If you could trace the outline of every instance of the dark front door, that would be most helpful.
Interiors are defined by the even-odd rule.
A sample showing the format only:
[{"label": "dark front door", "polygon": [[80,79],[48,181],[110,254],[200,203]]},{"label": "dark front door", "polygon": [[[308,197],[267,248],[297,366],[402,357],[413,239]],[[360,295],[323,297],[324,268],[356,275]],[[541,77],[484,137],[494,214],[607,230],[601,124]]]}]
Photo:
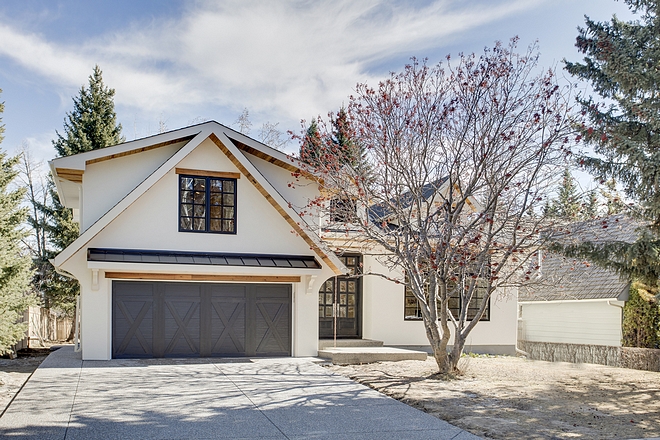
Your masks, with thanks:
[{"label": "dark front door", "polygon": [[[361,321],[361,292],[362,278],[341,276],[329,279],[322,285],[319,291],[319,338],[334,338],[336,329],[336,337],[341,338],[361,338],[362,334]],[[340,257],[352,275],[361,273],[361,257],[357,255],[347,255]]]},{"label": "dark front door", "polygon": [[113,358],[155,357],[212,356],[274,356],[291,354],[291,285],[243,284],[232,284],[120,281],[113,281]]}]

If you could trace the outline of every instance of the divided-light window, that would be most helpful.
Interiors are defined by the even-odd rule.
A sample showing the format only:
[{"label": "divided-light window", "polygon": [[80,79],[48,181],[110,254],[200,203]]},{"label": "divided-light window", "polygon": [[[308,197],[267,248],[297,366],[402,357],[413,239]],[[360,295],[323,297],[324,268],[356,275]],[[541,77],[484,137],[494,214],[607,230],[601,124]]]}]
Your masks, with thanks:
[{"label": "divided-light window", "polygon": [[[467,309],[467,320],[470,321],[475,317],[479,309],[481,303],[487,294],[487,285],[486,280],[478,279],[470,302]],[[408,286],[406,286],[404,300],[404,320],[422,320],[422,315],[418,301]],[[461,299],[457,297],[450,297],[448,301],[448,306],[449,310],[455,318],[458,318],[461,308]],[[490,321],[490,299],[489,297],[485,312],[479,321]],[[438,316],[440,313],[440,303],[438,303]]]},{"label": "divided-light window", "polygon": [[191,176],[180,175],[179,184],[179,230],[185,232],[202,232],[236,234],[236,179],[226,178]]}]

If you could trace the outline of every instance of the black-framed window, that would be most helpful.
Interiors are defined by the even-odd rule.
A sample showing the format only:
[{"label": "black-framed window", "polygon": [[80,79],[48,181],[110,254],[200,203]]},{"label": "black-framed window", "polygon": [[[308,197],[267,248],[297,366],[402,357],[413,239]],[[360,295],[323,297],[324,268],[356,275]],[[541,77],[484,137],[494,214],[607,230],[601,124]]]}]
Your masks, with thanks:
[{"label": "black-framed window", "polygon": [[226,178],[179,175],[179,231],[186,232],[204,232],[232,234],[236,234],[236,193],[237,183],[236,179]]},{"label": "black-framed window", "polygon": [[357,221],[357,211],[355,201],[347,198],[335,198],[330,200],[330,221],[334,223],[353,223]]},{"label": "black-framed window", "polygon": [[[470,321],[475,317],[479,309],[481,303],[488,293],[488,289],[486,281],[481,279],[477,279],[477,283],[467,310],[467,320]],[[422,320],[422,315],[418,301],[406,283],[404,302],[404,320]],[[461,297],[453,296],[448,299],[448,306],[449,310],[455,318],[458,318],[461,308]],[[490,321],[490,298],[488,298],[485,311],[480,321]],[[438,316],[440,313],[440,305],[438,302]]]}]

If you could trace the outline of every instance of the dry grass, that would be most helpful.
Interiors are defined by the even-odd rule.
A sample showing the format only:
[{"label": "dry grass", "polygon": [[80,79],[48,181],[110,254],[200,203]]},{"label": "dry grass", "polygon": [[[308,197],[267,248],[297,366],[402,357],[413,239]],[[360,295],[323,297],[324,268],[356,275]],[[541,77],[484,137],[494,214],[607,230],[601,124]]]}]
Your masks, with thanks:
[{"label": "dry grass", "polygon": [[499,439],[530,438],[628,439],[660,436],[660,373],[586,364],[553,363],[510,357],[464,357],[459,365],[464,371],[464,375],[453,378],[439,378],[433,358],[423,361],[387,362],[363,365],[329,367],[338,373],[351,378],[480,436]]}]

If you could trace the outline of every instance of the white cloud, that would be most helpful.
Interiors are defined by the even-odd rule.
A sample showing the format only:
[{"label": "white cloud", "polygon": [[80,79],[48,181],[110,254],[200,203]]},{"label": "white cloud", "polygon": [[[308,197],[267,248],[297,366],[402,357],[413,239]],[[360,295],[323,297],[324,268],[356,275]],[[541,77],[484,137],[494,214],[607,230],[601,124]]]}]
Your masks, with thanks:
[{"label": "white cloud", "polygon": [[424,49],[441,47],[443,41],[462,32],[537,6],[542,0],[513,0],[482,3],[479,7],[465,6],[459,1],[439,0],[417,8],[406,2],[333,0],[268,2],[256,0],[234,0],[218,2],[208,0],[191,3],[180,17],[135,24],[75,46],[49,42],[39,35],[24,33],[0,22],[0,54],[64,87],[79,87],[97,62],[103,69],[106,82],[117,90],[116,103],[155,114],[174,107],[189,108],[208,106],[235,109],[236,115],[245,106],[274,120],[295,119],[332,109],[349,94],[356,82],[375,79],[369,68],[399,54],[420,54]]}]

